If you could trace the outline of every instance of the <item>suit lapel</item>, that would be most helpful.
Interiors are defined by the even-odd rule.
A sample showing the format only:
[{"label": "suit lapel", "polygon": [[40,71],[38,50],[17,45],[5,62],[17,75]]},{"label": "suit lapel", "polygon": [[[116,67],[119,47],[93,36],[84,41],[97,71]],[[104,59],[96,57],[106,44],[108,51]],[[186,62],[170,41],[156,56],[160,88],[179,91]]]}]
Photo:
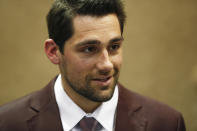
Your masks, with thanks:
[{"label": "suit lapel", "polygon": [[29,120],[28,119],[28,124],[30,131],[63,131],[60,118],[59,116],[58,109],[57,110],[55,106],[54,108],[54,102],[50,102],[52,103],[48,103],[50,104],[46,106],[46,109],[42,110],[44,111],[41,111],[36,115]]},{"label": "suit lapel", "polygon": [[53,79],[47,86],[40,91],[36,92],[33,97],[31,101],[29,109],[31,113],[31,117],[27,120],[27,124],[29,128],[29,131],[63,131],[62,125],[61,123],[59,111],[57,106],[53,89],[54,85],[56,79]]},{"label": "suit lapel", "polygon": [[[53,89],[56,78],[49,83],[46,87],[39,91],[34,93],[32,99],[30,100],[29,113],[27,121],[27,124],[29,128],[29,131],[63,131],[59,112],[55,98],[54,92]],[[129,91],[121,86],[120,84],[119,87],[119,98],[118,102],[117,111],[116,124],[115,131],[145,131],[147,126],[147,121],[142,114],[143,113],[140,113],[143,107],[138,103],[136,98],[133,94],[135,93],[129,93]]]},{"label": "suit lapel", "polygon": [[145,131],[147,126],[147,120],[146,120],[141,112],[141,111],[143,107],[137,101],[136,103],[136,99],[134,95],[131,94],[133,93],[127,93],[131,91],[129,91],[121,86],[120,84],[119,87],[119,97],[117,109],[116,126],[115,131]]}]

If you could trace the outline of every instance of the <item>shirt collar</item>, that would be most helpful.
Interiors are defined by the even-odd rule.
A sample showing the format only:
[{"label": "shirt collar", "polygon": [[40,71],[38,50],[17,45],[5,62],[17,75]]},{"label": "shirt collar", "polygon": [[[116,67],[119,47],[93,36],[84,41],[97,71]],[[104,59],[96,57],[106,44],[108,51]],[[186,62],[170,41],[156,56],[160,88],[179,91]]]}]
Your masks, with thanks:
[{"label": "shirt collar", "polygon": [[112,97],[109,101],[104,102],[92,113],[85,113],[79,106],[75,104],[72,100],[66,93],[63,88],[61,80],[61,75],[59,75],[55,83],[54,88],[55,96],[60,113],[60,116],[64,130],[70,130],[85,116],[90,117],[94,117],[106,130],[111,131],[113,130],[115,116],[117,104],[118,102],[118,88],[116,85],[114,93]]}]

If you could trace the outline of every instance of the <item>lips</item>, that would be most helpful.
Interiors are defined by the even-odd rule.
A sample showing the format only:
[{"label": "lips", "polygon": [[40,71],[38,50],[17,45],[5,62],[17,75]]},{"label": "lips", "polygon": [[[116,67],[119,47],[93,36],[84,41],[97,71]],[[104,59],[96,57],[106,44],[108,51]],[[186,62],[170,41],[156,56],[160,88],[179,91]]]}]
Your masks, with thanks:
[{"label": "lips", "polygon": [[112,77],[110,76],[108,77],[102,78],[98,78],[92,80],[100,81],[104,82],[110,79]]},{"label": "lips", "polygon": [[103,77],[92,79],[93,83],[97,84],[95,85],[105,86],[109,86],[112,81],[113,76],[112,78],[112,76],[107,76],[109,77]]}]

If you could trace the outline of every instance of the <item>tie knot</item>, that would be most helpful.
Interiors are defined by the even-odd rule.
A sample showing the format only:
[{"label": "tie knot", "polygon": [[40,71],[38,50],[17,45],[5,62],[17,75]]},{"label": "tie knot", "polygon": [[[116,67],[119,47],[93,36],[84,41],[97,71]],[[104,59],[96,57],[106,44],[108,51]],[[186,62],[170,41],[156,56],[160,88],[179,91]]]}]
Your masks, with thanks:
[{"label": "tie knot", "polygon": [[82,130],[83,131],[94,131],[98,129],[101,129],[102,127],[95,118],[91,117],[83,117],[79,123],[80,127]]},{"label": "tie knot", "polygon": [[80,123],[80,127],[83,129],[87,129],[85,130],[89,129],[93,129],[94,125],[96,124],[96,120],[92,117],[83,117],[83,119],[81,119]]}]

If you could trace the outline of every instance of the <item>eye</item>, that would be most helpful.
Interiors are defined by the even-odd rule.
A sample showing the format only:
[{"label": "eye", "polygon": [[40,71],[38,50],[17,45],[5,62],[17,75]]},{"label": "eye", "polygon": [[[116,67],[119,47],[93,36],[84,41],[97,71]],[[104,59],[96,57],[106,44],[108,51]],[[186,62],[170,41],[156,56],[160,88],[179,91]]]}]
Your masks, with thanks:
[{"label": "eye", "polygon": [[112,44],[109,48],[110,51],[116,51],[120,48],[120,44]]},{"label": "eye", "polygon": [[83,52],[88,53],[92,53],[97,52],[98,48],[97,50],[97,47],[93,46],[87,46],[89,47],[85,47],[83,50]]}]

